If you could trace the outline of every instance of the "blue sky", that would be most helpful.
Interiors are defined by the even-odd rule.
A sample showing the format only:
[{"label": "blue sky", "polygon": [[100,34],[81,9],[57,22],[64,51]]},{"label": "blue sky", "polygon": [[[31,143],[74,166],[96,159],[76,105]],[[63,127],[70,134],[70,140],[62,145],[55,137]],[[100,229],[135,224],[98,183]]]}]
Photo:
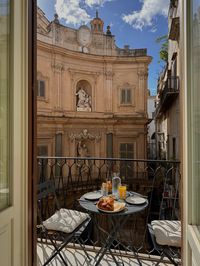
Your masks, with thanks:
[{"label": "blue sky", "polygon": [[153,60],[149,67],[149,72],[148,87],[151,91],[152,96],[156,94],[156,87],[158,75],[162,68],[162,64],[158,63],[159,59],[159,53],[160,45],[156,43],[156,38],[163,35],[167,34],[167,16],[169,0],[38,0],[38,6],[43,10],[50,21],[52,20],[55,13],[59,14],[60,21],[62,24],[70,27],[77,28],[84,23],[87,24],[94,16],[97,8],[99,12],[99,16],[104,20],[105,26],[104,30],[106,31],[106,26],[110,24],[112,34],[115,35],[116,45],[121,48],[126,44],[130,45],[130,48],[147,48],[148,54],[153,57]]}]

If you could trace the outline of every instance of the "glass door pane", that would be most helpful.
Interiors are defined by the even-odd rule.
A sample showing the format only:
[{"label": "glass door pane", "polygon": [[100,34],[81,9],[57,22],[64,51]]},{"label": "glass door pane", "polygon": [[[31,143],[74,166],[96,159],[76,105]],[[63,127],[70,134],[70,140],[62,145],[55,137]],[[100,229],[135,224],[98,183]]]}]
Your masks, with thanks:
[{"label": "glass door pane", "polygon": [[191,136],[190,141],[192,160],[191,165],[191,169],[192,177],[191,175],[192,189],[192,223],[200,227],[200,73],[200,13],[200,0],[191,1],[191,12],[192,10],[190,26],[191,24],[190,35],[191,33],[190,39],[191,55],[190,53],[191,63],[191,70],[189,74],[191,78],[190,77],[191,87],[191,101],[188,105],[191,106],[190,116],[191,126],[190,128],[191,132],[190,131]]},{"label": "glass door pane", "polygon": [[9,165],[10,159],[10,118],[11,120],[10,113],[10,1],[6,0],[0,0],[0,61],[0,211],[4,209],[10,205],[10,169]]}]

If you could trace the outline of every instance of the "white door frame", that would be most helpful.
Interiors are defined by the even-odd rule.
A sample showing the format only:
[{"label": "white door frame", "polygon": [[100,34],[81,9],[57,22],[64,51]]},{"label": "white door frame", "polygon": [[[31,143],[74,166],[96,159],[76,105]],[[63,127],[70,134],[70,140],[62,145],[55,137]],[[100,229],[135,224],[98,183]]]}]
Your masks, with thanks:
[{"label": "white door frame", "polygon": [[29,36],[28,27],[30,27],[29,15],[30,13],[30,3],[35,2],[34,0],[11,0],[12,4],[11,12],[12,22],[11,34],[12,50],[13,52],[11,61],[13,67],[11,73],[11,79],[10,81],[13,93],[11,95],[13,102],[11,109],[12,117],[11,148],[12,158],[9,163],[11,171],[11,206],[0,212],[0,264],[6,266],[23,266],[32,265],[32,252],[30,248],[30,240],[34,241],[31,236],[33,231],[28,225],[32,226],[32,216],[33,208],[31,197],[29,193],[32,189],[30,173],[31,173],[29,160],[30,160],[28,141],[30,130],[30,112],[28,104],[30,100],[30,96],[28,88],[31,86],[28,82],[30,78],[29,68],[30,66],[28,59]]},{"label": "white door frame", "polygon": [[191,154],[191,148],[189,144],[190,133],[188,123],[190,108],[189,104],[188,97],[190,97],[190,90],[191,88],[190,79],[188,78],[190,69],[190,62],[189,58],[190,44],[189,34],[190,30],[190,18],[191,12],[190,7],[191,1],[184,0],[180,2],[181,6],[180,29],[181,35],[180,33],[181,38],[180,42],[181,46],[182,70],[182,82],[181,87],[182,111],[181,109],[182,117],[182,133],[183,131],[182,144],[183,149],[182,152],[182,185],[182,208],[183,212],[182,219],[182,233],[183,237],[182,244],[183,249],[182,256],[182,266],[195,266],[199,265],[200,257],[200,235],[198,231],[193,218],[192,207],[193,204],[192,199],[192,175]]}]

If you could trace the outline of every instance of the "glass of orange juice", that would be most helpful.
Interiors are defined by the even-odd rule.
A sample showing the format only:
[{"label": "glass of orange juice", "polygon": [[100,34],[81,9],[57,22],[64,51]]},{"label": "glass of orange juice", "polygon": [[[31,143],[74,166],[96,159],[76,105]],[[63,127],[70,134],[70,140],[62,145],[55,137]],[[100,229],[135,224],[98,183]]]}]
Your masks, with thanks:
[{"label": "glass of orange juice", "polygon": [[127,186],[125,185],[120,185],[118,188],[118,192],[119,198],[124,200],[125,199],[126,199]]}]

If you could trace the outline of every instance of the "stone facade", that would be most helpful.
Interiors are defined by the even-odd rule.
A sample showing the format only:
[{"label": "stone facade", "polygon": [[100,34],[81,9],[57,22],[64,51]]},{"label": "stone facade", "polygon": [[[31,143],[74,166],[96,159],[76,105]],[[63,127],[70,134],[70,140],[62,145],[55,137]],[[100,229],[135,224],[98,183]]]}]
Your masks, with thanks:
[{"label": "stone facade", "polygon": [[155,121],[153,116],[155,111],[155,104],[156,96],[154,96],[150,95],[150,92],[149,92],[147,108],[148,112],[148,116],[149,120],[148,127],[147,141],[148,149],[147,148],[148,152],[147,153],[148,159],[156,159],[157,154],[156,153],[156,140],[155,125]]},{"label": "stone facade", "polygon": [[[126,148],[129,143],[134,158],[146,159],[147,120],[147,88],[148,68],[151,58],[146,53],[146,49],[131,49],[127,46],[123,49],[119,49],[115,44],[115,40],[108,27],[106,33],[94,27],[97,20],[99,24],[103,25],[101,19],[97,17],[91,22],[91,28],[82,25],[78,30],[66,27],[60,24],[57,17],[50,23],[42,11],[38,7],[37,40],[37,67],[38,89],[37,103],[38,131],[38,151],[39,155],[60,156],[80,156],[80,148],[83,155],[93,157],[119,157],[126,156],[127,152]],[[121,152],[125,147],[125,153]]]},{"label": "stone facade", "polygon": [[169,11],[168,16],[168,58],[165,69],[160,75],[158,80],[157,91],[157,105],[155,118],[156,122],[156,129],[157,151],[157,159],[166,159],[170,160],[175,159],[180,160],[180,100],[181,82],[179,78],[181,76],[180,43],[179,45],[180,39],[179,33],[180,21],[179,23],[180,12],[180,8],[179,1],[170,1]]}]

